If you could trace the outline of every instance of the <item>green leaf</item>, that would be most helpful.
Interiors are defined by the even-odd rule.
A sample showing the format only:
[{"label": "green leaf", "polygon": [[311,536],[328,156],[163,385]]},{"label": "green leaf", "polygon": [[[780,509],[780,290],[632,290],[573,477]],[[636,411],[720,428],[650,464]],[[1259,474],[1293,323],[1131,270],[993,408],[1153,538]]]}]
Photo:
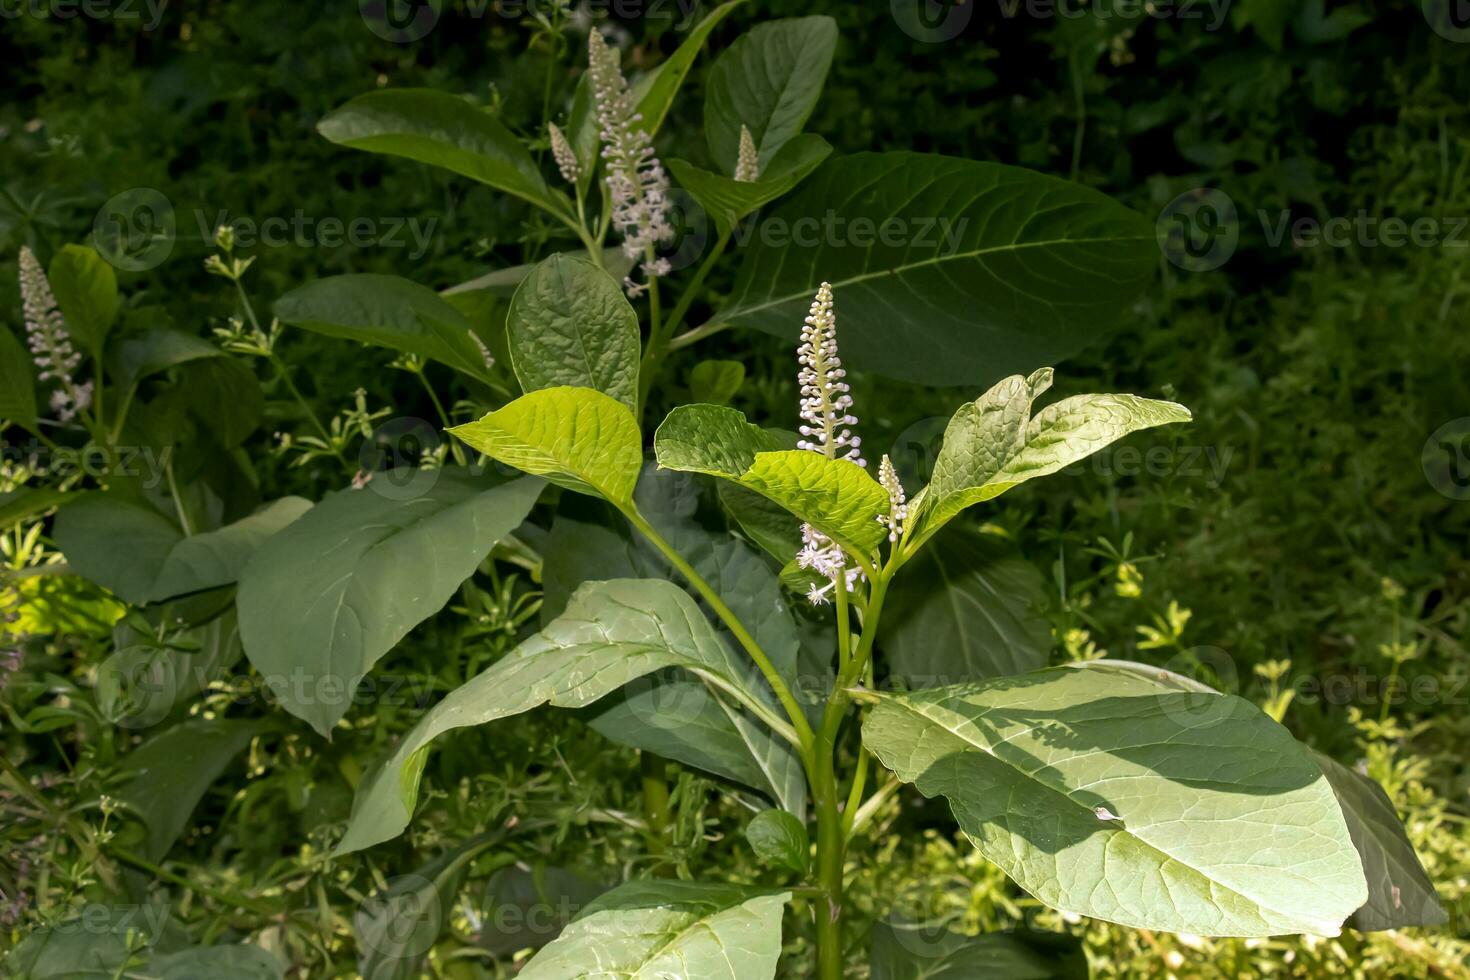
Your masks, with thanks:
[{"label": "green leaf", "polygon": [[1088,188],[1018,168],[933,155],[896,152],[858,154],[829,161],[763,221],[744,250],[737,282],[727,307],[714,318],[793,339],[822,280],[833,284],[841,327],[843,360],[850,366],[929,386],[988,383],[1014,371],[1028,371],[1070,355],[1102,336],[1153,278],[1158,260],[1153,222]]},{"label": "green leaf", "polygon": [[775,893],[745,886],[662,880],[629,882],[594,900],[563,932],[560,937],[534,956],[518,974],[519,980],[565,980],[572,977],[596,977],[611,980],[656,980],[667,977],[694,978],[701,980],[772,980],[782,948],[781,917],[790,892]]},{"label": "green leaf", "polygon": [[0,420],[7,420],[32,431],[36,431],[38,416],[33,365],[28,352],[22,344],[7,328],[0,326]]},{"label": "green leaf", "polygon": [[535,859],[528,868],[512,865],[496,871],[485,883],[481,893],[485,918],[497,925],[494,930],[481,931],[477,944],[498,956],[510,956],[521,950],[540,948],[556,938],[577,911],[608,890],[606,886],[568,869],[549,865]]},{"label": "green leaf", "polygon": [[152,629],[136,629],[132,616],[124,619],[113,628],[113,652],[97,668],[95,687],[97,703],[104,717],[119,727],[135,730],[151,727],[167,718],[178,706],[199,697],[215,682],[225,680],[243,655],[235,612],[231,609],[198,626],[181,632],[172,632],[161,642]]},{"label": "green leaf", "polygon": [[768,21],[758,24],[737,38],[714,63],[707,80],[704,119],[710,155],[727,174],[734,174],[742,125],[749,129],[759,151],[761,172],[787,142],[799,134],[818,102],[835,50],[838,32],[835,20],[824,15]]},{"label": "green leaf", "polygon": [[792,561],[802,546],[800,524],[783,508],[759,494],[733,483],[721,482],[719,486],[719,496],[724,507],[752,542],[783,564]]},{"label": "green leaf", "polygon": [[120,305],[115,270],[96,250],[88,246],[70,244],[61,248],[52,259],[47,275],[64,318],[67,331],[82,349],[99,359],[108,333],[117,318]]},{"label": "green leaf", "polygon": [[566,204],[551,192],[528,150],[496,117],[451,94],[427,89],[391,89],[362,94],[329,113],[316,126],[322,136],[339,145],[402,157],[444,168],[558,213],[566,213]]},{"label": "green leaf", "polygon": [[525,392],[560,386],[588,388],[606,393],[636,411],[641,347],[638,318],[618,282],[587,260],[554,254],[535,267],[514,293],[507,320],[509,344],[515,373]]},{"label": "green leaf", "polygon": [[176,366],[198,360],[225,356],[223,351],[208,341],[172,328],[156,328],[120,341],[110,358],[118,387],[127,393],[145,378]]},{"label": "green leaf", "polygon": [[12,491],[0,492],[0,529],[9,528],[23,521],[81,496],[83,492],[67,492],[45,487],[22,487]]},{"label": "green leaf", "polygon": [[544,486],[537,480],[519,479],[499,483],[446,469],[424,493],[409,499],[394,499],[369,489],[337,491],[269,539],[252,556],[241,573],[237,598],[243,643],[250,661],[266,678],[284,708],[326,735],[346,713],[357,685],[377,661],[416,626],[442,608],[497,543],[524,520]]},{"label": "green leaf", "polygon": [[804,522],[812,524],[850,552],[860,555],[871,554],[886,534],[875,518],[888,507],[888,493],[859,466],[812,452],[786,449],[787,438],[750,424],[737,410],[708,405],[685,405],[672,410],[655,434],[655,453],[660,467],[727,478],[772,500]]},{"label": "green leaf", "polygon": [[1408,840],[1391,800],[1375,781],[1344,766],[1318,751],[1313,754],[1336,794],[1354,844],[1360,856],[1368,885],[1368,901],[1349,918],[1348,925],[1361,931],[1389,930],[1412,926],[1439,926],[1448,920],[1434,886]]},{"label": "green leaf", "polygon": [[[540,263],[531,263],[495,269],[482,275],[443,290],[440,296],[451,297],[466,293],[482,292],[507,300],[511,299],[520,285]],[[610,246],[602,250],[602,267],[617,282],[632,269],[635,262],[624,254],[621,246]],[[584,250],[575,250],[557,254],[590,262],[590,253]]]},{"label": "green leaf", "polygon": [[397,276],[355,274],[324,278],[295,289],[278,300],[272,311],[282,322],[328,336],[357,341],[436,360],[475,378],[485,380],[489,371],[470,320],[453,305],[431,289]]},{"label": "green leaf", "polygon": [[1041,574],[998,537],[953,526],[905,565],[890,587],[879,642],[893,675],[902,678],[908,688],[924,688],[1025,672],[1046,667],[1052,643],[1049,622],[1040,612],[1045,596]]},{"label": "green leaf", "polygon": [[300,517],[312,506],[311,502],[299,497],[289,496],[272,502],[251,515],[217,530],[183,538],[171,548],[155,578],[150,593],[150,602],[235,583],[248,560],[264,541]]},{"label": "green leaf", "polygon": [[282,966],[272,953],[258,946],[246,944],[197,947],[154,957],[148,965],[148,976],[160,980],[198,980],[203,976],[212,980],[280,980],[284,975]]},{"label": "green leaf", "polygon": [[123,758],[119,771],[129,777],[128,783],[111,794],[141,818],[147,829],[143,855],[156,862],[164,858],[187,825],[201,797],[254,738],[267,729],[268,723],[258,719],[244,720],[192,718],[160,733]]},{"label": "green leaf", "polygon": [[1302,932],[1331,936],[1368,897],[1363,872],[1337,799],[1310,752],[1252,704],[1236,697],[1184,691],[1131,670],[1105,664],[1091,669],[1064,668],[908,694],[870,695],[876,702],[862,726],[864,742],[880,761],[929,797],[945,795],[965,835],[1024,889],[1050,907],[1131,926],[1212,936],[1263,936]]},{"label": "green leaf", "polygon": [[359,787],[346,835],[335,852],[340,855],[368,847],[402,833],[410,819],[430,743],[442,733],[510,717],[547,703],[564,708],[580,708],[594,702],[639,677],[673,666],[703,672],[734,685],[744,686],[748,671],[710,626],[693,599],[672,583],[660,580],[626,579],[586,584],[571,597],[564,614],[499,661],[437,703],[399,743],[393,753]]},{"label": "green leaf", "polygon": [[729,402],[743,384],[745,377],[745,367],[740,361],[720,360],[704,360],[695,365],[689,376],[689,385],[692,397],[696,402],[721,405]]},{"label": "green leaf", "polygon": [[1282,49],[1286,27],[1291,21],[1297,6],[1297,0],[1243,0],[1235,10],[1233,19],[1237,27],[1248,25],[1254,28],[1256,33],[1269,48],[1278,52]]},{"label": "green leaf", "polygon": [[1033,933],[992,933],[969,937],[945,930],[937,932],[926,924],[919,925],[879,922],[874,925],[869,980],[971,980],[987,976],[1010,980],[1058,980],[1062,978],[1084,980],[1088,976],[1086,959],[1070,936]]},{"label": "green leaf", "polygon": [[632,84],[630,93],[637,101],[637,111],[641,119],[640,125],[650,137],[657,135],[678,91],[714,28],[745,0],[730,0],[715,8],[691,30],[675,52],[652,72]]},{"label": "green leaf", "polygon": [[810,844],[806,825],[787,811],[771,809],[757,814],[745,828],[745,836],[758,858],[766,865],[783,868],[804,875],[808,869]]},{"label": "green leaf", "polygon": [[573,387],[555,387],[529,393],[476,421],[447,430],[484,455],[577,492],[595,494],[621,506],[630,502],[642,462],[641,436],[632,411],[624,404],[597,390]]},{"label": "green leaf", "polygon": [[678,182],[716,223],[721,232],[728,234],[740,220],[786,194],[813,172],[830,155],[831,147],[820,136],[803,134],[793,138],[763,167],[757,180],[745,182],[709,172],[676,158],[668,161],[670,171]]},{"label": "green leaf", "polygon": [[66,504],[56,514],[52,538],[65,557],[72,572],[109,590],[129,604],[147,603],[153,595],[153,584],[173,548],[184,537],[173,521],[148,505],[106,493],[92,493]]},{"label": "green leaf", "polygon": [[916,510],[916,532],[922,542],[966,507],[991,499],[1031,479],[1055,473],[1133,432],[1192,419],[1188,409],[1174,403],[1147,399],[1128,394],[1089,394],[1067,398],[1031,415],[1032,401],[1051,386],[1051,369],[1043,369],[1024,379],[1017,375],[1001,381],[974,402],[963,405],[948,423],[932,480]]}]

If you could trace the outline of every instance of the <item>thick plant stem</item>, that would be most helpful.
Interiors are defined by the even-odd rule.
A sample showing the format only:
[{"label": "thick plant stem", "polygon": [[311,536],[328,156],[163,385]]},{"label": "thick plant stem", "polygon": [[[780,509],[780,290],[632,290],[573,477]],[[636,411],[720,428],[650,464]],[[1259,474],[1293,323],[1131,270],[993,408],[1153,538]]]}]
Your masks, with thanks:
[{"label": "thick plant stem", "polygon": [[650,851],[656,855],[662,855],[666,849],[666,839],[670,818],[670,797],[663,761],[646,752],[640,752],[641,777],[645,819],[647,824]]}]

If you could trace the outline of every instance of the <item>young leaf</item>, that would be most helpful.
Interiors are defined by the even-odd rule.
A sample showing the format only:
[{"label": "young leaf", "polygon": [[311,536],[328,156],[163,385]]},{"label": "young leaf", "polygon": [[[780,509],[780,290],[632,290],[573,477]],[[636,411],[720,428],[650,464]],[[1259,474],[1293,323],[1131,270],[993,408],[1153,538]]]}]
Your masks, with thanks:
[{"label": "young leaf", "polygon": [[610,396],[586,387],[555,387],[529,393],[476,421],[451,428],[449,432],[486,456],[573,490],[600,496],[621,507],[630,503],[642,462],[641,436],[631,408]]},{"label": "young leaf", "polygon": [[241,574],[237,599],[245,653],[271,686],[283,707],[326,735],[346,713],[358,684],[374,664],[413,628],[442,608],[500,539],[523,522],[544,486],[539,480],[519,479],[498,483],[447,469],[422,496],[399,501],[366,489],[336,491],[263,544],[250,559]]},{"label": "young leaf", "polygon": [[843,299],[842,354],[848,366],[930,386],[980,384],[1064,358],[1097,339],[1154,277],[1158,256],[1153,222],[1089,188],[1009,166],[907,152],[858,154],[829,161],[766,218],[747,246],[729,305],[714,319],[789,337],[793,324],[801,322],[820,283],[827,280]]},{"label": "young leaf", "polygon": [[497,118],[457,96],[429,89],[389,89],[360,95],[323,117],[316,128],[325,138],[340,145],[407,158],[447,169],[508,193],[553,212],[566,213],[566,204],[550,190],[529,151]]},{"label": "young leaf", "polygon": [[7,420],[32,431],[36,431],[38,416],[33,365],[30,356],[22,344],[7,328],[0,326],[0,420]]},{"label": "young leaf", "polygon": [[825,15],[775,20],[758,24],[736,39],[712,65],[706,87],[705,128],[711,156],[726,173],[734,174],[742,125],[748,128],[760,152],[761,172],[789,140],[798,135],[817,104],[835,51],[838,31],[835,20]]},{"label": "young leaf", "polygon": [[880,544],[885,534],[875,517],[889,506],[887,492],[860,467],[813,452],[787,449],[788,439],[748,423],[737,410],[708,405],[683,405],[671,411],[655,434],[655,453],[660,467],[708,474],[733,481],[779,504],[800,520],[812,524],[852,553],[868,555]]},{"label": "young leaf", "polygon": [[810,844],[806,825],[787,811],[772,809],[756,814],[745,828],[745,837],[760,860],[766,865],[783,868],[804,875],[808,869]]},{"label": "young leaf", "polygon": [[636,410],[640,353],[639,320],[618,282],[589,261],[555,253],[535,267],[516,290],[508,311],[507,328],[513,367],[524,392],[559,386],[597,389]]},{"label": "young leaf", "polygon": [[630,90],[636,101],[642,128],[651,137],[656,136],[677,93],[714,28],[745,0],[730,0],[716,7],[694,27],[673,54],[653,71],[633,84]]},{"label": "young leaf", "polygon": [[946,930],[938,933],[932,926],[879,922],[874,924],[870,966],[870,980],[969,980],[986,976],[1013,980],[1087,980],[1087,962],[1077,943],[1068,936],[1037,933],[990,933],[969,937]]},{"label": "young leaf", "polygon": [[726,360],[704,360],[695,365],[689,375],[689,385],[693,399],[697,402],[708,404],[726,404],[740,388],[745,378],[745,368],[741,362]]},{"label": "young leaf", "polygon": [[311,502],[299,497],[289,496],[272,502],[251,515],[217,530],[183,538],[171,547],[150,589],[150,602],[235,583],[247,561],[264,541],[294,521],[312,507]]},{"label": "young leaf", "polygon": [[556,940],[535,955],[518,974],[519,980],[565,980],[570,977],[647,978],[675,977],[705,980],[772,980],[782,948],[781,912],[791,896],[741,885],[662,880],[631,882],[606,893],[587,906]]},{"label": "young leaf", "polygon": [[879,639],[893,676],[903,678],[907,688],[924,688],[1026,672],[1046,667],[1052,644],[1050,625],[1039,611],[1045,598],[1041,574],[1001,539],[958,526],[948,529],[907,564],[890,586]]},{"label": "young leaf", "polygon": [[108,332],[116,321],[120,305],[115,269],[92,247],[71,244],[64,246],[53,258],[48,271],[48,278],[64,318],[67,331],[81,347],[96,359],[100,358]]},{"label": "young leaf", "polygon": [[441,734],[519,714],[546,703],[565,708],[585,707],[637,678],[671,666],[706,673],[730,685],[745,688],[748,671],[716,633],[691,597],[670,582],[644,578],[587,583],[572,596],[563,615],[483,672],[445,697],[401,740],[392,754],[359,786],[346,834],[335,853],[353,852],[398,835],[409,822],[430,743]]},{"label": "young leaf", "polygon": [[740,220],[787,193],[814,171],[830,155],[831,147],[823,138],[812,134],[802,134],[791,139],[761,170],[755,181],[739,181],[701,169],[679,159],[670,159],[667,164],[673,176],[715,222],[722,232],[729,233]]},{"label": "young leaf", "polygon": [[916,530],[919,541],[925,540],[963,509],[991,499],[1028,480],[1055,473],[1131,433],[1166,424],[1191,420],[1190,412],[1181,405],[1124,394],[1083,395],[1064,399],[1031,416],[1032,401],[1051,385],[1051,370],[1046,368],[1025,379],[1015,375],[1000,382],[975,401],[961,407],[949,423],[930,484],[917,507]]},{"label": "young leaf", "polygon": [[1184,691],[1132,671],[1106,667],[1096,669],[1065,668],[908,694],[880,694],[863,727],[864,742],[884,764],[929,797],[945,795],[966,836],[1032,895],[1051,907],[1131,926],[1215,936],[1263,936],[1302,932],[1332,936],[1368,896],[1363,871],[1336,797],[1310,752],[1252,704],[1236,697]]},{"label": "young leaf", "polygon": [[476,379],[487,380],[490,371],[475,335],[473,323],[455,306],[430,289],[401,277],[369,274],[353,274],[325,278],[297,288],[276,301],[272,313],[284,323],[332,337],[348,339],[437,360]]}]

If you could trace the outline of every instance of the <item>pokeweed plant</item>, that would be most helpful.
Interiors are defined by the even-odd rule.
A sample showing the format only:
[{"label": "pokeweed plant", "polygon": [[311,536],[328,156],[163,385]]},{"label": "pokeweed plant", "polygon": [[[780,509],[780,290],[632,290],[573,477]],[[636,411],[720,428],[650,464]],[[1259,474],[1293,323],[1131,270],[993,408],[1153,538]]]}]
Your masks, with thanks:
[{"label": "pokeweed plant", "polygon": [[[1029,893],[1053,908],[1143,928],[1236,937],[1435,922],[1438,902],[1381,789],[1303,746],[1250,703],[1148,665],[1102,660],[1043,670],[1045,652],[994,651],[988,659],[930,650],[955,684],[905,690],[894,623],[928,615],[922,595],[945,590],[938,555],[977,546],[960,515],[1029,480],[1055,473],[1134,431],[1189,420],[1181,405],[1124,394],[1079,395],[1038,408],[1057,362],[1089,341],[1135,299],[1153,273],[1155,233],[1147,220],[1086,187],[1012,167],[908,152],[839,156],[803,126],[816,107],[837,36],[829,17],[762,23],[725,48],[706,77],[705,132],[712,169],[657,156],[656,137],[700,51],[736,3],[715,8],[658,69],[629,82],[616,48],[595,30],[588,35],[587,66],[564,116],[525,140],[460,97],[426,90],[377,90],[322,119],[318,131],[337,144],[438,165],[519,198],[565,229],[568,249],[440,291],[397,276],[344,275],[307,284],[274,304],[279,323],[397,350],[419,373],[429,359],[453,369],[466,394],[455,426],[456,454],[402,480],[365,475],[314,505],[291,497],[235,521],[192,522],[177,487],[178,521],[111,494],[65,503],[56,534],[74,569],[152,615],[187,597],[237,615],[244,652],[284,709],[330,736],[375,665],[494,556],[544,573],[546,623],[511,652],[437,703],[360,785],[338,856],[394,838],[410,825],[435,738],[541,707],[581,708],[597,732],[633,748],[713,774],[755,811],[745,837],[770,871],[771,885],[656,879],[629,882],[595,900],[520,972],[531,979],[584,976],[773,977],[781,951],[784,907],[796,897],[811,908],[818,977],[842,976],[853,931],[843,892],[864,867],[849,843],[904,785],[947,801],[964,835]],[[670,354],[735,326],[798,339],[795,433],[757,426],[724,404],[739,386],[742,365],[706,360],[690,376],[706,403],[677,406],[653,431],[650,469],[643,421]],[[890,458],[866,454],[846,365],[920,384],[991,386],[950,419],[928,486],[907,486]],[[1007,936],[948,937],[921,957],[886,924],[872,935],[872,976],[903,977],[997,962],[1060,974],[1070,964]],[[599,499],[644,542],[605,562],[593,535],[557,535],[577,496]],[[715,231],[692,271],[676,227],[690,200]],[[95,426],[103,396],[68,380],[53,407]],[[733,244],[742,258],[728,296],[711,295],[705,283]],[[268,356],[274,334],[252,320],[226,342]],[[828,641],[798,626],[799,603],[819,607]],[[74,351],[42,350],[48,374],[76,367]],[[535,528],[541,497],[560,497],[550,533]],[[735,534],[695,517],[713,499]],[[648,825],[658,839],[659,788],[650,777]],[[342,442],[323,430],[321,451],[341,455]],[[88,547],[126,534],[137,548]],[[239,285],[243,267],[221,261],[220,272]],[[485,472],[488,459],[522,474]]]}]

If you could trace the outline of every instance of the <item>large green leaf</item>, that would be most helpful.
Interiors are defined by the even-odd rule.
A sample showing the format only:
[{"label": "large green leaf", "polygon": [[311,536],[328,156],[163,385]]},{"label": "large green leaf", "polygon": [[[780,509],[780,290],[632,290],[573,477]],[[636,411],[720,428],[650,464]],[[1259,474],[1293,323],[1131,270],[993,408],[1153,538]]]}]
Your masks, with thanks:
[{"label": "large green leaf", "polygon": [[730,0],[716,7],[690,30],[676,51],[652,72],[632,84],[631,93],[636,101],[641,126],[651,137],[656,135],[679,90],[713,29],[744,0]]},{"label": "large green leaf", "polygon": [[786,194],[817,168],[830,155],[831,147],[820,136],[803,134],[790,139],[763,169],[755,181],[740,181],[704,170],[677,158],[667,161],[670,171],[681,186],[688,191],[722,231],[728,233],[743,218]]},{"label": "large green leaf", "polygon": [[237,756],[268,726],[263,720],[192,718],[158,734],[125,757],[119,770],[130,780],[112,794],[142,819],[147,829],[143,854],[155,862],[165,857],[186,826],[201,797]]},{"label": "large green leaf", "polygon": [[820,282],[834,286],[845,361],[851,366],[926,385],[984,384],[1015,371],[1028,371],[1070,355],[1103,335],[1149,282],[1158,261],[1153,223],[1092,189],[1009,166],[907,152],[858,154],[829,161],[760,224],[745,252],[731,300],[715,319],[757,328],[794,341]]},{"label": "large green leaf", "polygon": [[489,371],[471,321],[459,309],[432,290],[401,277],[371,274],[353,274],[324,278],[296,289],[277,300],[272,311],[282,322],[333,337],[348,339],[434,359],[478,379],[486,379]]},{"label": "large green leaf", "polygon": [[734,174],[742,125],[748,129],[758,148],[761,172],[787,142],[799,133],[817,104],[835,50],[838,32],[835,20],[824,15],[768,21],[755,26],[735,40],[714,63],[707,80],[704,116],[706,134],[711,156],[726,173]]},{"label": "large green leaf", "polygon": [[0,326],[0,419],[15,423],[33,431],[36,429],[38,416],[33,365],[29,354],[20,341],[5,326]]},{"label": "large green leaf", "polygon": [[69,502],[58,511],[53,531],[53,538],[73,572],[108,589],[126,602],[143,605],[153,597],[153,585],[170,553],[184,536],[175,523],[150,506],[111,494],[93,493]]},{"label": "large green leaf", "polygon": [[155,601],[235,583],[247,561],[264,541],[297,519],[312,507],[311,502],[299,497],[289,496],[272,502],[249,516],[217,530],[182,538],[170,549],[152,584],[150,599]]},{"label": "large green leaf", "polygon": [[507,317],[508,337],[514,371],[525,392],[559,386],[570,386],[595,389],[614,397],[635,411],[637,404],[640,346],[638,319],[617,281],[587,260],[555,253],[535,267],[516,290]]},{"label": "large green leaf", "polygon": [[1236,697],[1185,691],[1137,672],[1105,665],[1090,669],[1067,668],[907,694],[880,694],[863,725],[864,742],[879,760],[927,796],[946,796],[963,831],[983,854],[1048,906],[1131,926],[1218,936],[1262,936],[1301,932],[1332,936],[1368,896],[1362,868],[1332,788],[1309,751],[1252,704]]},{"label": "large green leaf", "polygon": [[874,925],[870,965],[870,980],[970,980],[992,977],[1002,980],[1085,980],[1088,974],[1086,960],[1077,945],[1069,936],[1032,933],[992,933],[971,937],[921,924],[879,922]]},{"label": "large green leaf", "polygon": [[881,625],[880,646],[893,676],[902,678],[908,688],[925,688],[1025,672],[1046,666],[1051,646],[1050,626],[1039,610],[1045,596],[1041,574],[999,538],[956,526],[947,530],[904,567],[891,586]]},{"label": "large green leaf", "polygon": [[522,522],[543,488],[539,480],[519,479],[501,483],[446,469],[424,493],[410,499],[394,499],[367,489],[337,491],[264,543],[248,561],[240,578],[238,598],[241,632],[247,656],[266,679],[285,709],[304,719],[325,735],[344,716],[358,684],[372,666],[412,629],[440,609],[499,541]]},{"label": "large green leaf", "polygon": [[718,406],[688,405],[673,409],[655,433],[655,453],[660,467],[702,473],[733,481],[776,502],[800,520],[812,524],[851,552],[864,555],[874,551],[886,534],[875,518],[888,508],[888,493],[859,466],[812,452],[787,449],[787,438],[750,424],[739,411]]},{"label": "large green leaf", "polygon": [[589,388],[555,387],[529,393],[476,421],[451,428],[449,432],[486,456],[578,492],[596,494],[622,507],[630,502],[642,462],[641,436],[631,408],[610,396]]},{"label": "large green leaf", "polygon": [[594,899],[557,939],[534,956],[517,976],[522,980],[566,980],[574,977],[604,980],[663,980],[668,977],[707,980],[772,980],[782,949],[781,915],[791,893],[757,889],[748,886],[663,880],[630,882]]},{"label": "large green leaf", "polygon": [[972,403],[963,404],[947,426],[930,485],[925,490],[915,518],[919,541],[926,539],[966,507],[992,499],[1028,480],[1055,473],[1133,432],[1191,419],[1188,409],[1171,402],[1152,400],[1128,394],[1088,394],[1064,399],[1032,415],[1032,401],[1051,386],[1052,371],[1045,368],[1024,379],[1017,375],[1004,379]]},{"label": "large green leaf", "polygon": [[48,271],[48,278],[65,322],[67,331],[82,349],[99,359],[109,331],[116,321],[120,305],[115,269],[96,250],[88,246],[70,244],[61,248],[53,258]]},{"label": "large green leaf", "polygon": [[252,944],[227,944],[205,947],[183,947],[187,939],[178,924],[168,919],[168,905],[92,905],[84,909],[82,915],[34,930],[21,941],[4,962],[8,976],[30,980],[111,980],[143,978],[154,980],[281,980],[284,974],[281,964],[271,952]]},{"label": "large green leaf", "polygon": [[635,679],[665,668],[678,667],[709,674],[729,684],[747,687],[747,671],[706,620],[693,599],[672,583],[660,580],[628,579],[586,584],[572,596],[563,615],[434,706],[399,743],[391,755],[359,787],[346,835],[336,850],[338,854],[359,850],[399,834],[409,822],[430,743],[441,734],[519,714],[546,703],[565,708],[585,707]]},{"label": "large green leaf", "polygon": [[208,358],[224,357],[224,351],[206,340],[173,328],[159,327],[122,340],[111,357],[114,377],[127,398],[131,390],[144,378],[179,365]]},{"label": "large green leaf", "polygon": [[429,89],[389,89],[360,95],[323,117],[316,128],[328,140],[348,147],[404,157],[453,171],[553,211],[566,212],[565,204],[550,190],[526,147],[494,116],[453,95]]}]

